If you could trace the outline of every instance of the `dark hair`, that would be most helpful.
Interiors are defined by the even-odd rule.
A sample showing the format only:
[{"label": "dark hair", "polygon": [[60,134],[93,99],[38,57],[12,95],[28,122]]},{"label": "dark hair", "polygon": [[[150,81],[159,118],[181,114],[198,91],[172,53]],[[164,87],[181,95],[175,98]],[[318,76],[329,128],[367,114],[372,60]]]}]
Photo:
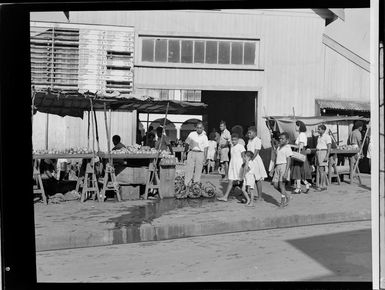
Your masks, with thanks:
[{"label": "dark hair", "polygon": [[364,126],[362,125],[364,125],[362,121],[357,121],[354,125],[354,129],[356,129],[362,127]]},{"label": "dark hair", "polygon": [[300,127],[299,128],[299,132],[306,132],[307,130],[306,126],[303,122],[298,120],[297,122],[296,120],[296,126]]},{"label": "dark hair", "polygon": [[214,134],[213,132],[209,134],[209,140],[215,140],[216,137],[215,132]]},{"label": "dark hair", "polygon": [[220,123],[221,126],[222,124],[226,126],[226,122],[223,120],[221,120]]},{"label": "dark hair", "polygon": [[234,126],[232,129],[232,133],[236,133],[241,137],[243,137],[243,130],[242,126],[238,125]]},{"label": "dark hair", "polygon": [[238,138],[239,140],[239,137],[240,139],[239,134],[235,133],[232,133],[231,136],[231,138]]},{"label": "dark hair", "polygon": [[117,142],[118,144],[121,140],[121,139],[119,135],[114,135],[112,138],[112,140]]},{"label": "dark hair", "polygon": [[326,126],[323,124],[322,124],[317,127],[323,130],[326,130]]},{"label": "dark hair", "polygon": [[154,129],[153,126],[149,126],[148,129],[148,131],[152,131]]},{"label": "dark hair", "polygon": [[284,136],[285,136],[285,137],[288,141],[289,139],[290,138],[288,133],[287,132],[283,132],[279,134],[279,137]]},{"label": "dark hair", "polygon": [[254,157],[254,153],[250,151],[246,151],[245,154],[245,155],[251,159]]},{"label": "dark hair", "polygon": [[250,126],[248,129],[248,131],[251,131],[257,133],[257,128],[254,126]]},{"label": "dark hair", "polygon": [[159,134],[162,134],[163,132],[163,127],[160,126],[156,128],[156,132]]},{"label": "dark hair", "polygon": [[196,124],[196,128],[198,125],[202,125],[203,128],[204,126],[204,125],[202,121],[198,121]]}]

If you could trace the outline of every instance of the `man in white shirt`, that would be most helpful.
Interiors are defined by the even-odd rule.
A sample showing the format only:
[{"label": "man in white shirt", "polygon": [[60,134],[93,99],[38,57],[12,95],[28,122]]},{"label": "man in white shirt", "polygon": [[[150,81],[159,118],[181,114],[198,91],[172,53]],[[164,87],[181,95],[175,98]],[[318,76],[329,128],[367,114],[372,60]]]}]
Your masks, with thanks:
[{"label": "man in white shirt", "polygon": [[327,189],[326,185],[326,181],[327,177],[326,172],[328,166],[328,162],[330,154],[332,141],[330,136],[326,132],[326,126],[322,124],[318,126],[319,137],[318,137],[316,149],[317,149],[316,155],[318,168],[320,172],[320,187],[316,189],[318,190],[316,191],[323,191]]},{"label": "man in white shirt", "polygon": [[203,166],[206,162],[208,149],[208,140],[207,136],[204,131],[204,127],[202,122],[198,122],[196,126],[196,131],[190,133],[185,141],[186,146],[188,146],[187,164],[185,171],[185,185],[188,186],[192,179],[195,182],[200,182]]}]

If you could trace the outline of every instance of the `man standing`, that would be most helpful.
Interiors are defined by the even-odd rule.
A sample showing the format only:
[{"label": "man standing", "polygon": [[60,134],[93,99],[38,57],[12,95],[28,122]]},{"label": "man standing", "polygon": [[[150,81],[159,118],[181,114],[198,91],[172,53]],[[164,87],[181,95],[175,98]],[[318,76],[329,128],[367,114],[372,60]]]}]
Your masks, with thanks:
[{"label": "man standing", "polygon": [[231,136],[230,132],[227,130],[226,126],[226,122],[222,120],[220,123],[220,129],[221,133],[219,142],[220,158],[220,163],[222,168],[222,170],[224,166],[225,174],[224,181],[228,181],[228,172],[229,156],[229,152]]},{"label": "man standing", "polygon": [[361,148],[362,139],[362,135],[361,132],[363,129],[363,122],[361,121],[357,121],[354,127],[354,129],[351,133],[348,140],[348,145],[351,145],[357,148]]},{"label": "man standing", "polygon": [[185,141],[186,150],[188,148],[187,163],[185,173],[185,185],[188,186],[191,180],[195,182],[200,182],[203,166],[206,162],[208,149],[208,140],[207,136],[203,131],[204,127],[202,122],[198,122],[196,126],[196,131],[190,133]]}]

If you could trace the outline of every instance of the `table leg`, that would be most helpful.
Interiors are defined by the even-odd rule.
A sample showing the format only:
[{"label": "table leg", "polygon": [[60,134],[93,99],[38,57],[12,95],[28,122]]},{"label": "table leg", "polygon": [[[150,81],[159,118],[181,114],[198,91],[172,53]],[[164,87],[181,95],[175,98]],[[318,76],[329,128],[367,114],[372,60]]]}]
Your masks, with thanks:
[{"label": "table leg", "polygon": [[316,187],[319,188],[319,182],[320,174],[320,170],[318,165],[316,165]]},{"label": "table leg", "polygon": [[349,175],[350,179],[349,184],[352,184],[353,180],[354,171],[353,173],[354,167],[354,155],[353,157],[349,157],[349,162],[350,170]]}]

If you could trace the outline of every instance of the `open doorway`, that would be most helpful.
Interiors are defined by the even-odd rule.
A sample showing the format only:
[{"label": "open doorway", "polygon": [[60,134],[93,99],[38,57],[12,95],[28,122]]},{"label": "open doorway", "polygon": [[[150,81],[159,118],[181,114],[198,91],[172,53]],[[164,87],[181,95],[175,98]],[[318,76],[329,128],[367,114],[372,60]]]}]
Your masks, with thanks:
[{"label": "open doorway", "polygon": [[218,128],[221,120],[226,121],[229,130],[236,125],[240,125],[245,129],[252,125],[256,125],[255,120],[256,120],[257,104],[257,96],[258,92],[244,91],[202,91],[202,102],[208,105],[206,120],[208,125],[207,131],[211,132],[212,128]]}]

